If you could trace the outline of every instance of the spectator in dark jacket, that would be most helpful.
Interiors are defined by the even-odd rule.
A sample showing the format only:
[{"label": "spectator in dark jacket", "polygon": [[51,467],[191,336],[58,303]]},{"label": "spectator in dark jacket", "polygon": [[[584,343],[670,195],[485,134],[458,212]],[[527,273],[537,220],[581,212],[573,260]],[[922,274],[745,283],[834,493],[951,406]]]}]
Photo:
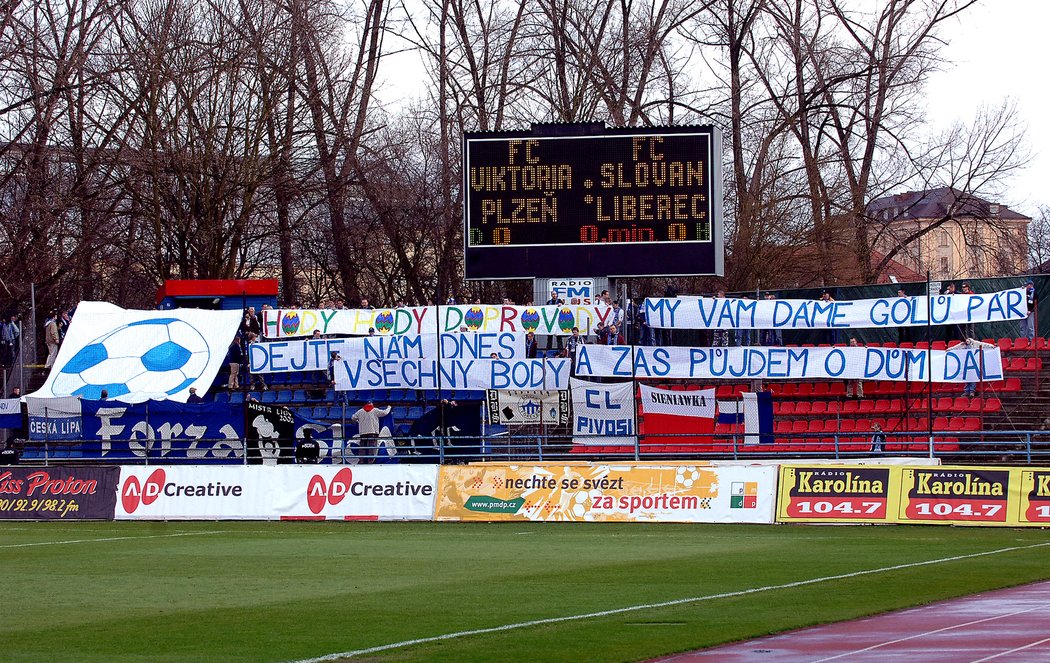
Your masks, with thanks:
[{"label": "spectator in dark jacket", "polygon": [[241,349],[241,338],[238,334],[231,343],[228,349],[226,360],[229,370],[229,376],[227,388],[231,390],[235,390],[240,388],[238,376],[241,362],[243,358],[243,353]]}]

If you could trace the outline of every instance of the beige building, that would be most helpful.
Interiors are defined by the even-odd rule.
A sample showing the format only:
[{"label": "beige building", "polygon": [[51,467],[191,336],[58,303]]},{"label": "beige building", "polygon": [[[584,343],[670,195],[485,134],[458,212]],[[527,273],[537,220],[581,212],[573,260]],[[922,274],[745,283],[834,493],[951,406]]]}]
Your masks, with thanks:
[{"label": "beige building", "polygon": [[[921,274],[929,270],[934,280],[980,278],[1022,273],[1027,270],[1027,232],[1031,218],[1011,210],[1004,205],[990,202],[951,188],[940,188],[926,191],[898,194],[878,199],[869,204],[868,211],[876,234],[875,249],[884,255],[901,246],[894,259],[904,266]],[[920,229],[928,231],[915,238]]]}]

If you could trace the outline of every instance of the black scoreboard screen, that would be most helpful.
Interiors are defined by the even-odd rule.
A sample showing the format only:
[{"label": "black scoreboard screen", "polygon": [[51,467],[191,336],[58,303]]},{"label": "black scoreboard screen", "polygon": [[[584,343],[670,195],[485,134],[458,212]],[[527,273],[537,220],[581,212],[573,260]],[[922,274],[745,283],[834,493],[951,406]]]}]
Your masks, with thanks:
[{"label": "black scoreboard screen", "polygon": [[552,278],[602,276],[721,275],[723,271],[723,234],[721,210],[721,159],[719,131],[712,127],[605,129],[582,135],[549,135],[560,129],[569,134],[576,125],[545,125],[531,132],[465,133],[464,137],[464,210],[465,274],[468,279]]}]

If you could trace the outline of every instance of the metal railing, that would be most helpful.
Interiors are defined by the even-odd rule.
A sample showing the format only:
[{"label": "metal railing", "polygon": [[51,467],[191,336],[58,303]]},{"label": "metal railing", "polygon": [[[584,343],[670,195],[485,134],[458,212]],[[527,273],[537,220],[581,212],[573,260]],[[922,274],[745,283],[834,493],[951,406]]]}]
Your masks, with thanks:
[{"label": "metal railing", "polygon": [[[983,463],[1036,464],[1050,463],[1050,431],[972,431],[888,432],[880,449],[874,449],[870,433],[851,432],[778,435],[772,444],[748,444],[744,434],[646,436],[642,438],[602,439],[600,444],[581,444],[581,438],[561,435],[507,435],[460,437],[382,437],[373,445],[359,440],[316,439],[318,454],[315,462],[340,464],[385,463],[429,463],[575,461],[689,461],[818,458],[842,459],[899,456],[936,458],[944,463],[979,462]],[[261,444],[240,439],[154,440],[143,439],[102,442],[98,440],[30,441],[18,443],[22,464],[270,464],[302,462],[303,440],[268,440]]]}]

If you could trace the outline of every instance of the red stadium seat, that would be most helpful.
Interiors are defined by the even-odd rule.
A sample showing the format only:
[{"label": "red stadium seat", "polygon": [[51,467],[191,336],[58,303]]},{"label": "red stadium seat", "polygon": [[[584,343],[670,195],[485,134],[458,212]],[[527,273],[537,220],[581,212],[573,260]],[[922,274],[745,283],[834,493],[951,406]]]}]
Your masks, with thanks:
[{"label": "red stadium seat", "polygon": [[1036,371],[1041,369],[1042,362],[1040,358],[1035,358],[1034,357],[1026,359],[1025,371]]},{"label": "red stadium seat", "polygon": [[989,413],[999,412],[1002,408],[1002,404],[1000,398],[985,398],[984,401],[983,411]]},{"label": "red stadium seat", "polygon": [[800,397],[811,397],[813,394],[813,383],[800,383],[798,386],[798,391],[797,395]]},{"label": "red stadium seat", "polygon": [[938,432],[950,430],[949,427],[949,421],[948,417],[941,416],[935,418],[934,421],[933,428],[935,432]]},{"label": "red stadium seat", "polygon": [[980,419],[977,417],[966,417],[964,420],[964,430],[971,431],[976,431],[980,430]]},{"label": "red stadium seat", "polygon": [[810,413],[812,415],[825,415],[827,412],[827,405],[825,401],[816,401],[811,404]]},{"label": "red stadium seat", "polygon": [[721,385],[717,387],[716,394],[716,398],[728,398],[732,397],[733,393],[733,389],[731,385]]},{"label": "red stadium seat", "polygon": [[[845,395],[845,384],[841,382],[834,382],[836,383],[831,383],[829,393],[830,396],[838,396],[840,397]],[[866,390],[869,383],[864,383],[864,387]]]},{"label": "red stadium seat", "polygon": [[851,419],[844,419],[840,421],[840,425],[839,430],[843,432],[853,432],[856,428],[856,421]]},{"label": "red stadium seat", "polygon": [[823,382],[813,384],[813,396],[821,398],[827,397],[830,393],[830,388],[829,383]]},{"label": "red stadium seat", "polygon": [[795,414],[800,415],[809,415],[811,411],[812,404],[808,401],[797,401],[796,404]]},{"label": "red stadium seat", "polygon": [[775,401],[775,406],[778,402],[780,406],[779,414],[784,415],[794,415],[796,412],[796,403],[793,401]]},{"label": "red stadium seat", "polygon": [[830,415],[836,415],[840,413],[841,409],[840,402],[838,401],[828,401],[827,404],[827,413]]},{"label": "red stadium seat", "polygon": [[1021,391],[1021,379],[1016,377],[1006,378],[1006,379],[1001,390],[1005,392],[1017,392]]},{"label": "red stadium seat", "polygon": [[859,402],[857,412],[860,414],[866,414],[874,412],[874,405],[873,401],[869,400],[863,400]]},{"label": "red stadium seat", "polygon": [[784,383],[782,386],[782,395],[786,397],[790,397],[797,396],[798,392],[798,385],[794,383]]},{"label": "red stadium seat", "polygon": [[886,399],[880,399],[875,401],[874,406],[874,412],[880,414],[885,414],[891,412],[890,400]]},{"label": "red stadium seat", "polygon": [[1021,351],[1030,349],[1034,345],[1026,338],[1019,338],[1014,340],[1012,349],[1015,351]]},{"label": "red stadium seat", "polygon": [[948,425],[946,430],[953,431],[957,432],[966,430],[965,425],[966,427],[965,419],[960,416],[953,416],[949,418]]},{"label": "red stadium seat", "polygon": [[791,430],[792,434],[798,434],[805,433],[808,428],[808,423],[803,420],[795,420],[792,424],[792,428]]},{"label": "red stadium seat", "polygon": [[932,344],[932,349],[937,350],[945,350],[947,345],[945,341],[934,341]]},{"label": "red stadium seat", "polygon": [[857,413],[859,405],[858,401],[852,400],[846,400],[842,405],[841,413],[846,414],[852,414]]},{"label": "red stadium seat", "polygon": [[938,397],[935,402],[935,411],[942,412],[952,411],[954,408],[954,402],[952,397]]},{"label": "red stadium seat", "polygon": [[1008,338],[1003,338],[998,340],[996,344],[1002,352],[1010,351],[1013,347],[1013,340]]}]

